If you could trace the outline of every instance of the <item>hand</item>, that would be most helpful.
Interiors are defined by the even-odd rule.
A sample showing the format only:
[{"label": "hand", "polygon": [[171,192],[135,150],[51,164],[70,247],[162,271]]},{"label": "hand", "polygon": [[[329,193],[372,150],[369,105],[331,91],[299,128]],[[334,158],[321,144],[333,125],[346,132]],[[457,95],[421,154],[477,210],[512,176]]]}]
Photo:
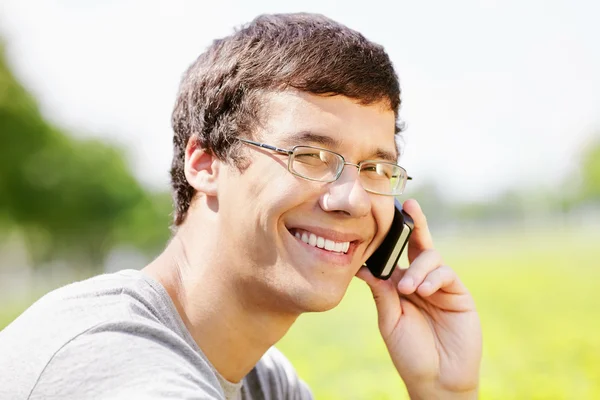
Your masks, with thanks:
[{"label": "hand", "polygon": [[376,279],[365,266],[356,275],[370,286],[377,307],[379,329],[395,366],[406,385],[411,398],[476,398],[477,394],[482,346],[481,326],[473,299],[454,271],[444,264],[440,254],[435,250],[425,217],[418,203],[414,200],[407,200],[402,207],[413,218],[415,225],[408,246],[409,269],[396,268],[389,280]]}]

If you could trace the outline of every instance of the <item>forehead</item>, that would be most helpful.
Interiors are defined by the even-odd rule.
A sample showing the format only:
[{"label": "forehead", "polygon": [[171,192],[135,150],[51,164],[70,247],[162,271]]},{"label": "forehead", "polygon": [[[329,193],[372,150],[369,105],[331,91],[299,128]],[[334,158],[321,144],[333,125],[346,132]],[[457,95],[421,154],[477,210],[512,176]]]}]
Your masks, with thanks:
[{"label": "forehead", "polygon": [[263,111],[263,128],[260,134],[262,140],[285,146],[300,144],[313,144],[332,149],[358,161],[366,157],[391,158],[395,161],[398,156],[395,133],[395,114],[385,102],[363,105],[353,99],[343,96],[316,95],[299,91],[288,90],[266,95]]}]

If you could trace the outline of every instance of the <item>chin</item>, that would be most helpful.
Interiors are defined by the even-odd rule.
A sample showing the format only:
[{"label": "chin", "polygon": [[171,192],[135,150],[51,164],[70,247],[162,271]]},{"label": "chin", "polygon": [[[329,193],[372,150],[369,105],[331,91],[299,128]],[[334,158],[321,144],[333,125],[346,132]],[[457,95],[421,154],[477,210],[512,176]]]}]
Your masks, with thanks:
[{"label": "chin", "polygon": [[319,285],[318,287],[313,287],[308,290],[305,290],[295,296],[294,302],[302,313],[311,312],[322,312],[330,310],[336,307],[340,303],[344,296],[348,285],[342,288],[340,287],[329,287],[325,288]]},{"label": "chin", "polygon": [[304,312],[323,312],[328,311],[336,307],[341,302],[342,298],[342,297],[335,299],[334,299],[326,299],[328,300],[313,302],[315,303],[310,305],[312,306]]}]

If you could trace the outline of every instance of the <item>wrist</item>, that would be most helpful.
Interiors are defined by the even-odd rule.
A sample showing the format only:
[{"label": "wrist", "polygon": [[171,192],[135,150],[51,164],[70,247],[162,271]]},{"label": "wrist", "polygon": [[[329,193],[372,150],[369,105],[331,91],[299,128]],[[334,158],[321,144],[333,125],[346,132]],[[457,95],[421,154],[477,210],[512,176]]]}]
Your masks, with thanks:
[{"label": "wrist", "polygon": [[436,383],[430,383],[432,384],[406,385],[409,396],[411,400],[428,400],[432,399],[453,400],[474,400],[478,399],[478,387],[462,390],[449,390]]}]

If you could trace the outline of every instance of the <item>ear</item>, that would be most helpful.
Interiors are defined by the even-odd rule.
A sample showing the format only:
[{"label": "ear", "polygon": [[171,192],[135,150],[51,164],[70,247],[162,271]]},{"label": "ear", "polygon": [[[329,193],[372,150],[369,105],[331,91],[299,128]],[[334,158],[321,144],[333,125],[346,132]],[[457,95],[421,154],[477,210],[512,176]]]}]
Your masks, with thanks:
[{"label": "ear", "polygon": [[217,192],[217,179],[220,165],[220,161],[216,156],[200,146],[196,136],[192,136],[188,141],[185,154],[185,164],[184,169],[186,178],[189,184],[198,192],[204,193],[209,196],[216,196]]}]

